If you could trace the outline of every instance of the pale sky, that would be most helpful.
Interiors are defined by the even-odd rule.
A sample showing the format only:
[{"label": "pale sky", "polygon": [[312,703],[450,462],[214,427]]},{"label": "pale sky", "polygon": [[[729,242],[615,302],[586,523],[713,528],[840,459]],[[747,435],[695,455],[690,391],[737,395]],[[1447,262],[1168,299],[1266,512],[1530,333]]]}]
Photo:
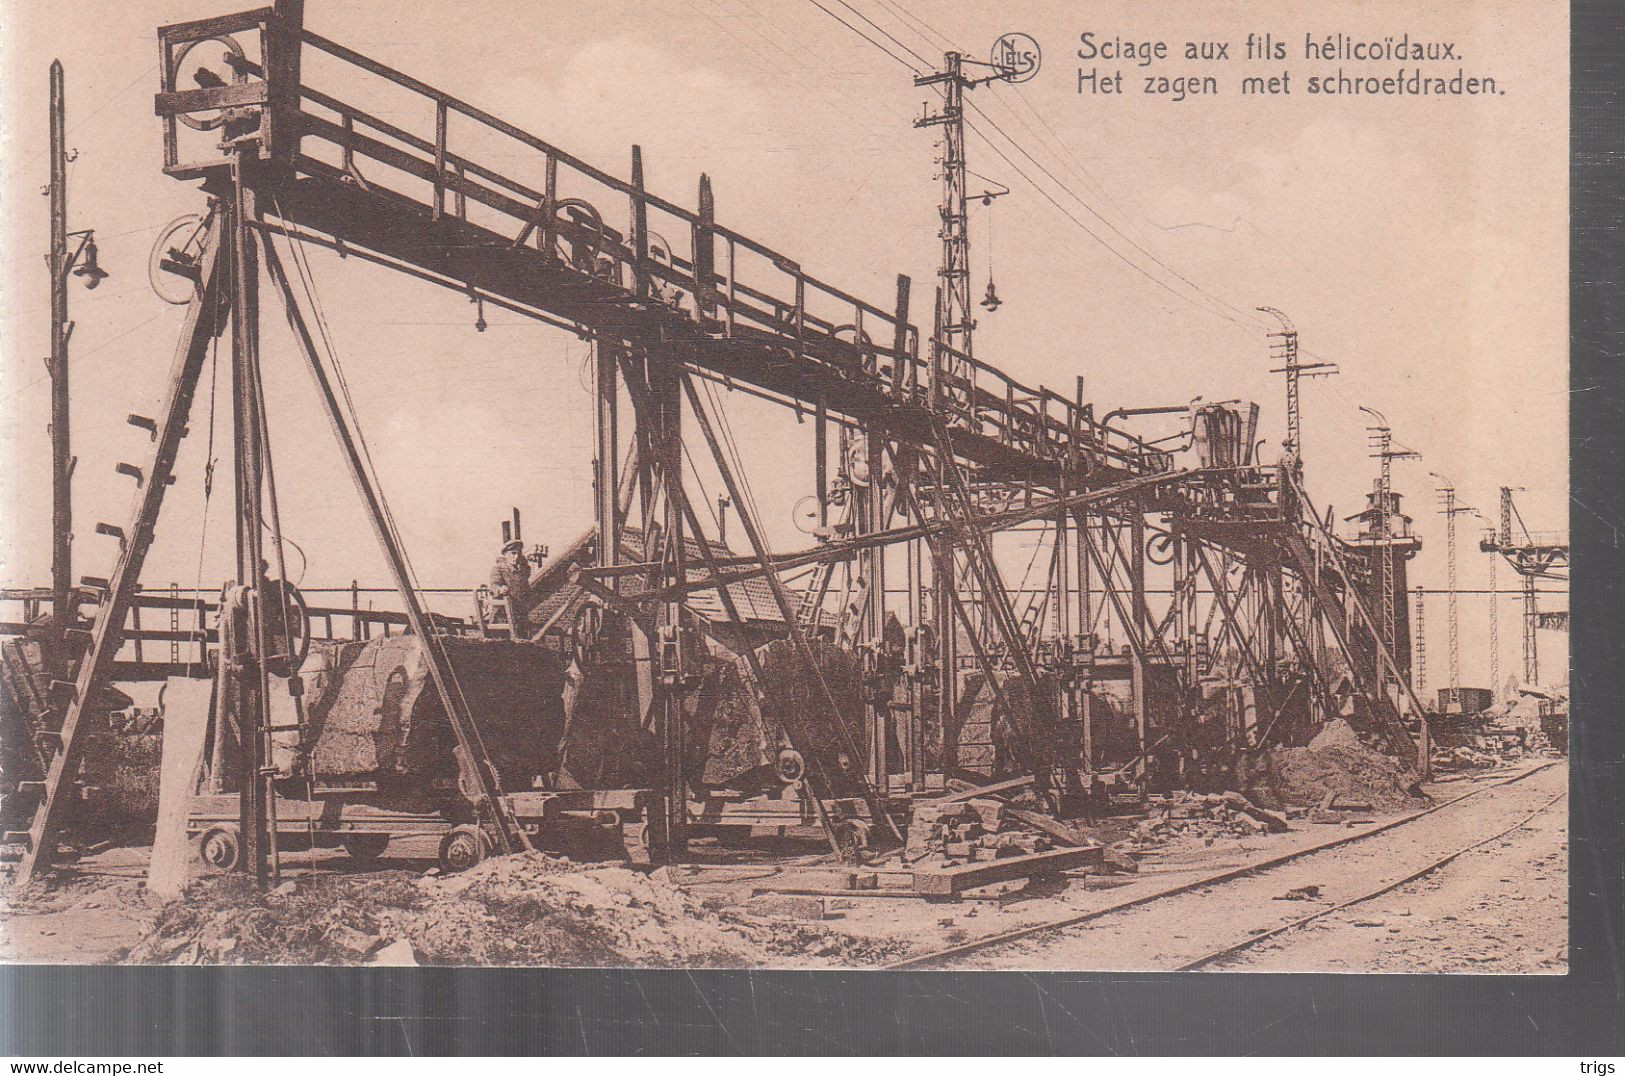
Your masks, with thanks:
[{"label": "pale sky", "polygon": [[[1567,516],[1567,8],[1559,2],[1394,3],[943,3],[930,0],[824,0],[824,5],[896,52],[903,50],[852,11],[934,62],[948,40],[981,58],[1000,34],[1020,30],[1040,41],[1045,62],[1030,83],[972,91],[971,99],[1051,174],[994,135],[1012,165],[972,135],[969,167],[1014,191],[972,218],[974,292],[980,297],[990,264],[1005,306],[979,321],[977,356],[1067,393],[1080,373],[1097,408],[1259,399],[1272,455],[1284,430],[1283,394],[1252,309],[1278,306],[1296,321],[1305,351],[1341,364],[1339,377],[1304,384],[1306,479],[1316,502],[1352,514],[1375,476],[1358,404],[1379,408],[1422,461],[1396,463],[1396,483],[1428,546],[1413,568],[1413,583],[1444,585],[1443,528],[1429,471],[1449,476],[1463,501],[1494,515],[1498,486],[1513,485],[1531,528],[1563,530]],[[719,220],[796,258],[811,273],[886,308],[898,271],[914,277],[916,322],[927,324],[937,253],[933,134],[911,127],[933,91],[807,0],[697,0],[651,5],[538,3],[307,3],[310,28],[472,102],[609,171],[625,175],[632,142],[642,144],[651,190],[690,206],[701,170],[712,176]],[[48,580],[47,334],[45,105],[49,59],[67,66],[72,228],[95,227],[110,280],[72,293],[77,574],[106,572],[113,543],[92,533],[97,519],[125,524],[131,488],[112,466],[149,458],[146,435],[124,424],[127,412],[155,413],[183,313],[150,293],[145,262],[159,226],[203,206],[199,193],[160,172],[155,27],[249,6],[207,0],[0,4],[5,93],[0,214],[0,440],[7,464],[0,499],[0,579],[11,586]],[[580,340],[498,310],[482,335],[464,297],[317,251],[310,255],[320,293],[390,500],[425,584],[472,585],[484,577],[509,505],[525,511],[527,538],[560,548],[590,522],[591,415]],[[265,365],[286,530],[312,558],[306,585],[384,580],[313,396],[267,290]],[[1438,99],[1238,96],[1240,74],[1330,73],[1300,60],[1305,33],[1454,40],[1468,74],[1494,76],[1505,95]],[[1287,42],[1285,64],[1160,65],[1166,74],[1216,74],[1222,93],[1175,102],[1142,94],[1128,63],[1123,98],[1078,95],[1078,35],[1146,40],[1226,39],[1235,58],[1252,30]],[[799,547],[789,510],[810,488],[812,435],[781,410],[732,396],[727,409],[775,546]],[[207,402],[200,397],[147,581],[197,580]],[[229,571],[229,457],[223,455],[201,578],[212,587]],[[1482,681],[1487,605],[1463,598],[1463,682]],[[1466,517],[1461,520],[1460,586],[1484,586],[1491,570]],[[1429,601],[1430,680],[1442,683],[1443,597]],[[1501,604],[1502,675],[1517,670],[1517,604]],[[313,66],[306,81],[344,98],[368,92]],[[1541,633],[1547,659],[1559,660],[1562,637]],[[536,161],[488,160],[528,177]],[[1401,64],[1344,65],[1384,76]],[[428,133],[427,116],[389,116]],[[604,212],[624,227],[624,205]]]}]

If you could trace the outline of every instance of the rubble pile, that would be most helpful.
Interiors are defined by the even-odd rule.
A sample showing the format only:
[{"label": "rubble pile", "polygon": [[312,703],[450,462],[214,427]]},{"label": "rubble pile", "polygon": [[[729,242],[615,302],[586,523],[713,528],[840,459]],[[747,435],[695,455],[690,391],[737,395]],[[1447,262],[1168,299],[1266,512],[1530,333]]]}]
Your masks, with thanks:
[{"label": "rubble pile", "polygon": [[[994,798],[979,798],[947,803],[919,803],[912,809],[903,861],[912,864],[935,858],[951,863],[979,862],[1046,851],[1057,847],[1056,834],[1039,831],[1008,813],[1006,804]],[[1045,826],[1058,830],[1062,846],[1081,847],[1100,843],[1080,835],[1072,835],[1064,823],[1048,820]]]},{"label": "rubble pile", "polygon": [[1347,721],[1334,718],[1308,746],[1277,748],[1264,753],[1251,769],[1245,789],[1256,801],[1278,810],[1321,808],[1329,799],[1363,809],[1392,811],[1412,809],[1427,801],[1420,789],[1420,778],[1390,756],[1367,744]]},{"label": "rubble pile", "polygon": [[1559,694],[1526,687],[1524,692],[1478,713],[1451,721],[1447,718],[1435,718],[1432,760],[1436,769],[1455,770],[1490,768],[1535,755],[1558,756],[1566,750],[1566,700]]},{"label": "rubble pile", "polygon": [[618,866],[579,866],[563,859],[532,853],[489,860],[459,875],[419,876],[403,872],[314,876],[286,882],[261,896],[247,880],[232,875],[206,879],[162,910],[150,932],[125,955],[125,962],[180,964],[338,964],[403,963],[475,965],[756,967],[808,964],[842,966],[873,962],[890,954],[890,943],[847,937],[812,923],[745,913],[687,893],[660,874],[649,875]]},{"label": "rubble pile", "polygon": [[1199,794],[1180,791],[1154,801],[1151,816],[1139,822],[1125,845],[1127,849],[1138,850],[1159,847],[1175,839],[1190,838],[1206,840],[1221,837],[1240,837],[1287,831],[1290,827],[1286,815],[1259,806],[1237,792]]},{"label": "rubble pile", "polygon": [[1562,754],[1567,747],[1567,695],[1561,692],[1550,692],[1552,697],[1544,699],[1532,694],[1521,694],[1503,701],[1485,712],[1491,729],[1503,734],[1522,733],[1525,750],[1537,753]]}]

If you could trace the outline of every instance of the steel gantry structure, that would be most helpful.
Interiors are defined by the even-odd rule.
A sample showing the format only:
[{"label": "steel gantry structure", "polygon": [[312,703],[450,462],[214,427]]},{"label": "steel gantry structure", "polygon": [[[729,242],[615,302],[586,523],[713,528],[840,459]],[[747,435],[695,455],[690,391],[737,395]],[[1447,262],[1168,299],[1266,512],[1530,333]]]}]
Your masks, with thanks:
[{"label": "steel gantry structure", "polygon": [[[813,704],[784,718],[782,792],[840,850],[899,839],[899,804],[957,778],[1027,777],[1055,810],[1111,788],[1226,781],[1247,754],[1312,733],[1315,722],[1340,713],[1367,722],[1406,766],[1427,767],[1426,721],[1383,622],[1396,598],[1377,551],[1340,539],[1307,498],[1296,454],[1275,465],[1256,458],[1256,419],[1224,404],[1121,412],[1184,411],[1190,428],[1178,453],[1101,420],[1082,396],[1024,384],[953,343],[940,313],[929,336],[912,324],[909,278],[881,305],[810,276],[795,259],[722,224],[707,177],[692,210],[647,189],[640,149],[623,180],[485,111],[306,29],[298,2],[160,29],[164,168],[175,179],[199,183],[213,207],[196,243],[166,263],[196,284],[146,489],[102,597],[66,708],[66,730],[106,677],[159,513],[207,343],[229,323],[237,376],[239,583],[247,612],[229,668],[243,721],[245,833],[269,781],[252,734],[264,735],[264,616],[257,603],[262,529],[280,546],[258,374],[258,265],[279,295],[458,738],[463,791],[497,848],[521,846],[479,742],[478,725],[436,643],[442,629],[423,612],[402,547],[286,266],[307,246],[329,247],[593,341],[596,428],[594,558],[573,571],[593,610],[566,625],[577,661],[620,661],[640,720],[662,745],[651,831],[659,851],[672,855],[716,807],[686,776],[686,704],[702,653],[727,649],[742,584],[764,584]],[[819,540],[805,550],[772,550],[727,424],[717,384],[776,403],[814,424]],[[741,556],[715,547],[703,530],[682,476],[690,443],[715,465],[750,550]],[[821,667],[830,604],[843,610],[832,643],[861,657],[862,712],[846,712]],[[434,121],[417,130],[346,102],[346,79],[367,80],[423,105]],[[1006,535],[1035,533],[1049,563],[1038,587],[1013,586],[1005,577]],[[49,795],[37,812],[24,879],[50,857],[60,816]],[[57,746],[50,787],[74,769],[71,731]],[[739,656],[758,696],[765,692],[762,656],[747,646]],[[698,615],[691,599],[714,593],[723,615]],[[533,184],[491,164],[525,158]],[[813,581],[792,590],[787,573],[811,567]],[[967,735],[979,706],[986,732]],[[306,75],[319,53],[323,84]]]},{"label": "steel gantry structure", "polygon": [[1480,549],[1506,559],[1520,577],[1523,597],[1522,673],[1525,684],[1537,685],[1540,677],[1538,633],[1541,629],[1566,631],[1568,627],[1567,611],[1543,612],[1538,607],[1536,586],[1539,579],[1565,579],[1569,561],[1569,546],[1565,537],[1530,532],[1516,509],[1512,487],[1500,487],[1499,527],[1481,538]]}]

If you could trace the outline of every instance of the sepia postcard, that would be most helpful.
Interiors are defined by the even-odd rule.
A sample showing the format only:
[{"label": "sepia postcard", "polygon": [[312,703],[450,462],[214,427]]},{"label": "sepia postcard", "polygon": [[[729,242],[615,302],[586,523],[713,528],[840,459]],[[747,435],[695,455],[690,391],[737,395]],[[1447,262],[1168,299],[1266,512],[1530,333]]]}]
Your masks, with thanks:
[{"label": "sepia postcard", "polygon": [[1569,9],[1545,2],[750,0],[631,2],[5,2],[0,301],[0,955],[4,963],[1565,974],[1569,960],[1568,371]]}]

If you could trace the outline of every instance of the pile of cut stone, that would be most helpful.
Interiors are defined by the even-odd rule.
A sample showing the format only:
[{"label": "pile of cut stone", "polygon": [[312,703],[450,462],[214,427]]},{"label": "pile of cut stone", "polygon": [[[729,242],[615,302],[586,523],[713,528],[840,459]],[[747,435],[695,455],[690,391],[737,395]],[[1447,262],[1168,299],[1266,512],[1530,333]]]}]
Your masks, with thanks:
[{"label": "pile of cut stone", "polygon": [[[993,798],[978,798],[946,803],[922,803],[915,806],[912,812],[903,860],[911,864],[935,857],[951,862],[978,862],[1050,850],[1057,846],[1052,836],[1024,826],[1007,813],[1007,804]],[[1080,836],[1068,846],[1083,846],[1089,839]]]},{"label": "pile of cut stone", "polygon": [[1140,848],[1160,846],[1178,838],[1214,839],[1220,837],[1238,837],[1284,832],[1290,828],[1286,815],[1256,805],[1239,792],[1205,793],[1178,791],[1169,796],[1156,798],[1151,816],[1137,824],[1132,840]]}]

